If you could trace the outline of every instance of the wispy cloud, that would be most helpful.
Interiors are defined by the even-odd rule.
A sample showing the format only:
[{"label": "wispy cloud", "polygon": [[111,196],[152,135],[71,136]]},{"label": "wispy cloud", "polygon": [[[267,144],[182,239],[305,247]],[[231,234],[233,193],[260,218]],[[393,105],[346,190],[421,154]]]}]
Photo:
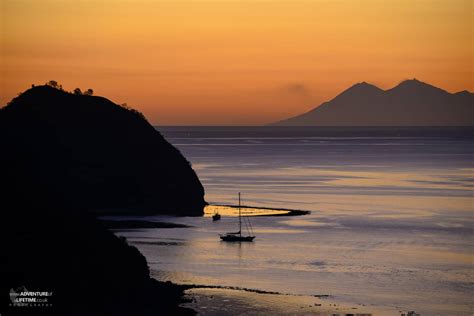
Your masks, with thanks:
[{"label": "wispy cloud", "polygon": [[288,94],[299,97],[308,97],[311,95],[311,91],[309,87],[303,83],[299,82],[292,82],[280,87],[280,89],[279,90],[287,94]]}]

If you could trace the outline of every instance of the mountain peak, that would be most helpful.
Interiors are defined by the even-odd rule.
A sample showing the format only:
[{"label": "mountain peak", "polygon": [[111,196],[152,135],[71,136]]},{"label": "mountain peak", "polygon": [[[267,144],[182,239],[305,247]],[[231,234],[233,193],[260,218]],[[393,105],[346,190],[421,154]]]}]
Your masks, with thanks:
[{"label": "mountain peak", "polygon": [[401,83],[405,83],[420,84],[427,84],[415,78],[412,79],[407,79],[402,81]]},{"label": "mountain peak", "polygon": [[398,84],[398,86],[430,86],[430,85],[415,78],[411,79],[408,79],[403,81]]},{"label": "mountain peak", "polygon": [[472,93],[467,90],[463,90],[458,92],[454,93],[457,95],[471,95]]},{"label": "mountain peak", "polygon": [[374,90],[372,89],[378,90],[382,90],[374,85],[370,84],[365,81],[363,81],[355,84],[345,91],[353,89],[359,89]]},{"label": "mountain peak", "polygon": [[441,89],[434,86],[418,80],[415,78],[411,79],[405,80],[399,83],[398,85],[391,89],[387,90],[388,91],[410,91],[425,90],[429,90],[441,92],[445,92],[447,91]]},{"label": "mountain peak", "polygon": [[355,84],[348,88],[338,95],[335,99],[341,98],[350,98],[358,96],[360,97],[363,96],[367,96],[377,94],[381,92],[383,92],[383,90],[375,86],[364,81]]}]

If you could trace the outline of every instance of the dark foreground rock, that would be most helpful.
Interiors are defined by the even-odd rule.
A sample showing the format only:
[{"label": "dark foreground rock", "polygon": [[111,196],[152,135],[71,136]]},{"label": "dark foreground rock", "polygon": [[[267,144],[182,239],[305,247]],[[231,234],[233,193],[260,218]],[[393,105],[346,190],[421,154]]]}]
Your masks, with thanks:
[{"label": "dark foreground rock", "polygon": [[[59,212],[52,212],[38,208],[34,212],[28,211],[22,212],[18,211],[7,217],[3,215],[0,221],[0,247],[1,251],[0,274],[0,315],[26,314],[31,315],[193,315],[193,310],[177,307],[183,300],[183,287],[168,283],[162,283],[150,278],[146,261],[136,248],[127,244],[126,240],[116,237],[93,218],[76,213],[67,215]],[[13,290],[20,289],[37,292],[52,292],[46,306],[30,302],[24,306],[14,306],[9,292]],[[12,209],[1,209],[5,212]]]}]

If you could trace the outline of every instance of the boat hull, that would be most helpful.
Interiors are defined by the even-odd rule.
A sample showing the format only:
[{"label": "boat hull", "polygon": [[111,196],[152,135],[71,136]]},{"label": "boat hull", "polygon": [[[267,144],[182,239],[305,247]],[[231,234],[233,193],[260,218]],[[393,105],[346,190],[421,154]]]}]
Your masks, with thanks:
[{"label": "boat hull", "polygon": [[231,242],[251,242],[254,240],[255,236],[248,236],[224,235],[220,235],[220,237],[222,241]]}]

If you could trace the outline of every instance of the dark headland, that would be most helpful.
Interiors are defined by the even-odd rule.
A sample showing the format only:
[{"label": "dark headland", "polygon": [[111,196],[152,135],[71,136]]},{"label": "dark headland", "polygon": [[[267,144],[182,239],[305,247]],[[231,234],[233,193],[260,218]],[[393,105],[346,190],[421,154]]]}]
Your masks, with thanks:
[{"label": "dark headland", "polygon": [[271,124],[277,126],[431,126],[472,126],[474,122],[474,94],[467,91],[463,91],[456,93],[451,93],[426,83],[414,79],[404,81],[392,89],[384,90],[366,82],[358,83],[339,94],[333,99],[318,106],[306,113]]},{"label": "dark headland", "polygon": [[[0,311],[2,315],[23,313],[38,315],[130,315],[193,314],[193,310],[177,307],[182,301],[183,288],[173,284],[159,282],[150,278],[146,258],[124,240],[117,237],[94,218],[98,215],[119,214],[149,214],[202,215],[205,204],[203,187],[187,160],[154,129],[140,113],[100,97],[68,93],[59,88],[46,85],[30,88],[0,110]],[[23,307],[13,306],[9,291],[13,290],[43,291],[52,292],[48,306],[35,306]]]},{"label": "dark headland", "polygon": [[27,90],[0,111],[0,128],[3,152],[2,163],[8,166],[7,171],[13,173],[9,186],[18,186],[15,192],[36,203],[56,205],[64,208],[73,207],[83,210],[105,213],[167,213],[187,215],[202,215],[204,204],[204,189],[188,161],[151,126],[139,112],[117,105],[102,97],[72,94],[49,86],[40,86]]}]

